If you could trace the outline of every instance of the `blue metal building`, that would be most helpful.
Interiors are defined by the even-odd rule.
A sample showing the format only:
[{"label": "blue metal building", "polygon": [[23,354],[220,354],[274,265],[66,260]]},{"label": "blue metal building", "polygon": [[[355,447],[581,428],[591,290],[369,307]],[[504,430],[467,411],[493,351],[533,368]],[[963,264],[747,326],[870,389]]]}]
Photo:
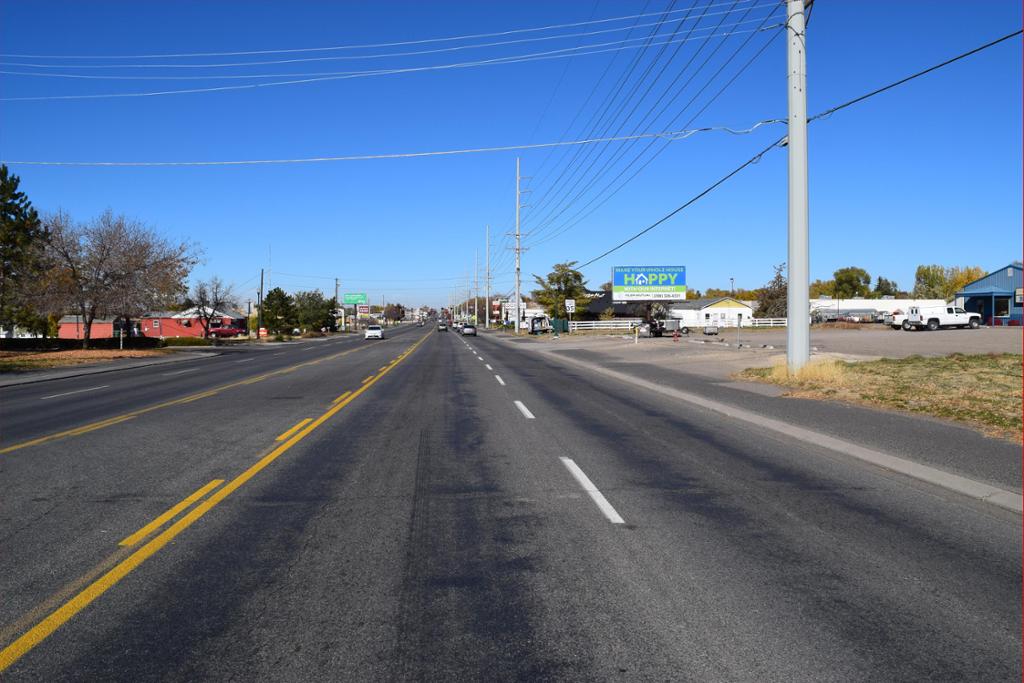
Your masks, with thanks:
[{"label": "blue metal building", "polygon": [[962,290],[956,293],[957,300],[963,299],[963,306],[966,311],[981,313],[984,324],[995,325],[1022,325],[1022,304],[1024,304],[1024,291],[1022,283],[1022,266],[1020,262],[1015,262],[965,286]]}]

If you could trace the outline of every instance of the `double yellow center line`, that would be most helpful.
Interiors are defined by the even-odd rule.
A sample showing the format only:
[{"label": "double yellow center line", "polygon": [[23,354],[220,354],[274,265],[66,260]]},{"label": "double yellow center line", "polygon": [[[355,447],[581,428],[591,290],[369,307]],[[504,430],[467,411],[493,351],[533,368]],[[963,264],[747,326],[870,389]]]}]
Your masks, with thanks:
[{"label": "double yellow center line", "polygon": [[58,432],[0,448],[0,456],[23,448],[40,445],[64,438],[76,436],[107,427],[159,409],[185,404],[198,400],[211,397],[230,389],[256,383],[272,377],[293,372],[301,368],[317,364],[321,362],[335,359],[371,347],[361,346],[352,349],[266,373],[179,398],[142,408],[110,418],[71,429]]},{"label": "double yellow center line", "polygon": [[[198,505],[173,524],[112,568],[43,619],[0,652],[0,674],[88,605],[94,601],[266,467],[365,392],[428,339],[430,335],[425,335],[382,369],[362,383],[359,388],[336,399],[328,409],[317,418],[304,420],[277,438],[285,440],[250,467],[222,487],[218,488],[223,480],[213,480],[121,542],[121,546],[131,546],[142,540],[196,502],[202,500]],[[202,499],[209,491],[214,491],[208,498]]]}]

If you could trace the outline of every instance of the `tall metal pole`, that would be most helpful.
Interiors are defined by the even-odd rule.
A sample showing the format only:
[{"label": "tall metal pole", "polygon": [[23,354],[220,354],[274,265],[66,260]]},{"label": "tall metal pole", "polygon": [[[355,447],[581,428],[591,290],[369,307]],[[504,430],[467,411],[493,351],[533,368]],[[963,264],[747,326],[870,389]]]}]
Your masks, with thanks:
[{"label": "tall metal pole", "polygon": [[491,304],[490,303],[490,262],[489,257],[490,253],[489,248],[489,225],[487,225],[485,231],[485,329],[489,329]]},{"label": "tall metal pole", "polygon": [[479,265],[478,250],[475,251],[474,270],[474,294],[473,298],[474,308],[474,324],[478,326],[479,322],[478,300],[479,298]]},{"label": "tall metal pole", "polygon": [[260,282],[260,286],[258,300],[258,317],[256,334],[256,338],[260,339],[260,331],[263,325],[263,300],[264,278],[264,272],[261,267]]},{"label": "tall metal pole", "polygon": [[518,336],[520,329],[520,321],[521,317],[520,304],[521,299],[520,284],[520,210],[521,206],[520,195],[520,160],[518,156],[516,159],[516,186],[515,209],[515,246],[514,250],[515,260],[515,291],[514,295],[515,325],[515,334]]},{"label": "tall metal pole", "polygon": [[346,324],[344,307],[340,305],[339,294],[339,279],[335,277],[335,290],[334,301],[336,309],[336,316],[339,308],[341,313],[341,331],[344,332]]},{"label": "tall metal pole", "polygon": [[787,367],[791,373],[803,367],[809,360],[809,283],[807,138],[805,0],[787,0],[788,126],[788,250],[787,317]]}]

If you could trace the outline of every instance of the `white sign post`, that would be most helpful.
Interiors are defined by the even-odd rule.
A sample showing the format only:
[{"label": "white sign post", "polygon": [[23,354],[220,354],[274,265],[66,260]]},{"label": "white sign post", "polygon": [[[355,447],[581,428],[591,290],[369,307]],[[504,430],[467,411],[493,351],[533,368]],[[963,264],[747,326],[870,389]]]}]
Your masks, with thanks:
[{"label": "white sign post", "polygon": [[571,333],[571,327],[572,315],[575,311],[575,299],[571,299],[567,298],[564,303],[566,311],[568,315],[569,323],[568,332]]}]

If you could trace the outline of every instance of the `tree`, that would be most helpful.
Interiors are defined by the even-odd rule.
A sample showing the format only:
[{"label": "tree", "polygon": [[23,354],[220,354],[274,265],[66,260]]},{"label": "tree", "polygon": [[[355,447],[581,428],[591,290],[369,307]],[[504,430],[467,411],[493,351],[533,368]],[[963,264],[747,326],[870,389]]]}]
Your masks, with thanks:
[{"label": "tree", "polygon": [[296,313],[294,300],[278,286],[269,291],[263,301],[264,315],[264,323],[270,332],[275,333],[290,332],[296,325]]},{"label": "tree", "polygon": [[817,299],[824,295],[830,297],[835,295],[836,286],[834,280],[823,280],[817,279],[809,284],[809,297],[812,299]]},{"label": "tree", "polygon": [[960,291],[965,286],[983,277],[988,273],[979,266],[969,266],[967,267],[954,267],[947,269],[946,276],[947,281],[944,299],[948,301],[952,300],[955,296],[956,292]]},{"label": "tree", "polygon": [[198,261],[194,248],[185,243],[174,243],[162,238],[139,221],[106,211],[97,221],[116,243],[116,254],[114,260],[115,275],[110,293],[111,303],[110,312],[122,318],[123,329],[130,329],[130,320],[146,312],[171,306],[187,291],[185,282],[192,268]]},{"label": "tree", "polygon": [[945,299],[946,281],[946,276],[944,267],[940,265],[918,265],[915,274],[915,283],[913,291],[913,297],[919,299]]},{"label": "tree", "polygon": [[196,314],[203,328],[203,334],[204,338],[209,336],[212,320],[222,318],[226,309],[238,307],[237,300],[231,287],[225,283],[218,277],[214,276],[210,279],[197,281],[193,286],[189,296],[195,305]]},{"label": "tree", "polygon": [[335,325],[334,312],[336,308],[334,299],[326,299],[320,290],[298,292],[293,296],[296,321],[301,330],[319,330],[325,328],[334,329]]},{"label": "tree", "polygon": [[608,281],[600,284],[600,290],[606,292],[612,291],[613,286],[612,281]]},{"label": "tree", "polygon": [[870,292],[871,278],[868,272],[861,268],[851,266],[839,269],[834,272],[835,291],[834,298],[845,299],[857,297],[867,297]]},{"label": "tree", "polygon": [[[384,309],[384,316],[386,319],[395,321],[402,320],[405,316],[405,307],[400,304],[387,303]],[[482,311],[485,309],[482,301],[479,302],[479,310]]]},{"label": "tree", "polygon": [[86,224],[76,224],[64,211],[49,215],[43,220],[51,238],[47,241],[46,256],[49,268],[39,285],[50,311],[71,309],[82,317],[84,349],[89,345],[92,323],[98,315],[133,315],[171,301],[185,290],[184,281],[197,259],[194,249],[188,245],[168,242],[138,221],[108,211]]},{"label": "tree", "polygon": [[896,282],[885,278],[881,276],[878,276],[874,291],[875,298],[879,298],[883,296],[891,296],[896,297],[900,294],[898,286]]},{"label": "tree", "polygon": [[757,311],[759,317],[772,318],[782,318],[787,317],[788,282],[784,274],[786,263],[775,266],[775,273],[772,279],[761,289],[757,300],[758,304]]},{"label": "tree", "polygon": [[532,291],[533,298],[543,306],[552,317],[566,317],[564,303],[566,298],[575,299],[577,309],[582,309],[589,305],[591,298],[588,293],[582,274],[574,268],[576,261],[555,264],[553,271],[545,278],[535,275],[533,276],[539,288]]},{"label": "tree", "polygon": [[18,176],[9,174],[7,165],[0,165],[0,326],[8,326],[18,317],[24,317],[30,312],[19,309],[26,308],[26,293],[44,268],[44,249],[48,236],[48,232],[25,194],[19,190],[20,180]]}]

